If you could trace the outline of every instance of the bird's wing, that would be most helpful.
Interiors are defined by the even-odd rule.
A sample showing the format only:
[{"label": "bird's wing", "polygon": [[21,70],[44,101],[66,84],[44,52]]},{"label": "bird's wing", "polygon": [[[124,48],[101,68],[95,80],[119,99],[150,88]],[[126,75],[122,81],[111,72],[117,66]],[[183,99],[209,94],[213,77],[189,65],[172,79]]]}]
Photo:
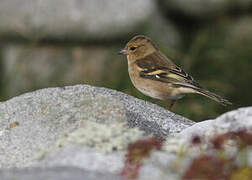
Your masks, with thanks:
[{"label": "bird's wing", "polygon": [[140,70],[140,75],[142,78],[146,78],[162,82],[167,83],[176,87],[187,87],[195,89],[196,88],[202,88],[192,77],[180,68],[173,63],[167,58],[159,52],[156,52],[142,59],[137,60],[136,63]]}]

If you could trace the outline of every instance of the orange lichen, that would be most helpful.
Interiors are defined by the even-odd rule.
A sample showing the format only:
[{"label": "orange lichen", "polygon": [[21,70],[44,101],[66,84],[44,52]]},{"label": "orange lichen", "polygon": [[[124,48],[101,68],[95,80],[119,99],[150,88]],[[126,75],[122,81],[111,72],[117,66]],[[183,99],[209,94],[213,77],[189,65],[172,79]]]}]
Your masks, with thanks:
[{"label": "orange lichen", "polygon": [[19,122],[15,121],[16,122],[12,122],[9,127],[12,128],[17,127],[15,126],[19,126]]},{"label": "orange lichen", "polygon": [[242,146],[252,145],[252,133],[249,133],[245,130],[239,130],[241,131],[233,132],[228,132],[217,136],[212,139],[211,142],[214,148],[217,149],[222,149],[224,144],[227,140],[234,140],[239,144]]}]

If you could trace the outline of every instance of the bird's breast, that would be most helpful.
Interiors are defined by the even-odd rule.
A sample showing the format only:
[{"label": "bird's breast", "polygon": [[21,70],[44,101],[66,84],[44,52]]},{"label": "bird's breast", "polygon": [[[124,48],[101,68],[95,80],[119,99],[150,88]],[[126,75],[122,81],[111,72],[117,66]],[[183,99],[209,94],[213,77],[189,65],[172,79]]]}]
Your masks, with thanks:
[{"label": "bird's breast", "polygon": [[169,86],[169,84],[158,81],[152,80],[146,78],[140,77],[139,69],[136,65],[132,64],[129,64],[128,69],[130,78],[133,84],[139,91],[148,96],[153,98],[162,100],[165,99],[177,99],[178,95],[173,87]]}]

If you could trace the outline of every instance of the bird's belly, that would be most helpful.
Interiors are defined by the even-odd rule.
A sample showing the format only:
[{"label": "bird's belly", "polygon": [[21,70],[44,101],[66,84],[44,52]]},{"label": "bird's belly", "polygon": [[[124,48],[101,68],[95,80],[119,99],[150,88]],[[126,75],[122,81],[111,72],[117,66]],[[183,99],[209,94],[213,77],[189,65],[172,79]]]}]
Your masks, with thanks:
[{"label": "bird's belly", "polygon": [[163,99],[164,98],[158,91],[154,91],[156,90],[149,87],[148,88],[140,87],[136,87],[140,92],[150,97],[157,99]]},{"label": "bird's belly", "polygon": [[177,93],[173,91],[175,90],[169,88],[169,87],[164,88],[166,89],[159,90],[162,88],[157,89],[153,87],[146,87],[148,88],[142,87],[136,87],[139,91],[146,95],[156,99],[164,100],[165,99],[170,99],[174,100],[182,98],[185,95],[179,94],[177,94]]},{"label": "bird's belly", "polygon": [[132,82],[135,87],[142,93],[148,96],[153,98],[162,100],[167,99],[178,99],[183,97],[183,95],[179,94],[178,93],[173,87],[169,86],[169,84],[156,81],[154,81],[143,79],[139,80],[138,78],[131,77]]}]

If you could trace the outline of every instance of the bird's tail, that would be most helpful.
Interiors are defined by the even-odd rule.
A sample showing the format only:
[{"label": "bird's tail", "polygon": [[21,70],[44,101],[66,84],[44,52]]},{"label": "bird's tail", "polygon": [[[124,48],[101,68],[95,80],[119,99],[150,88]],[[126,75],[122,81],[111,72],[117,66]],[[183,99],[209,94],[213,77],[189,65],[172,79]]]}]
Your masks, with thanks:
[{"label": "bird's tail", "polygon": [[211,92],[205,89],[201,88],[199,88],[198,90],[197,88],[197,93],[205,96],[214,100],[219,103],[223,105],[223,106],[232,105],[232,103],[218,95]]}]

